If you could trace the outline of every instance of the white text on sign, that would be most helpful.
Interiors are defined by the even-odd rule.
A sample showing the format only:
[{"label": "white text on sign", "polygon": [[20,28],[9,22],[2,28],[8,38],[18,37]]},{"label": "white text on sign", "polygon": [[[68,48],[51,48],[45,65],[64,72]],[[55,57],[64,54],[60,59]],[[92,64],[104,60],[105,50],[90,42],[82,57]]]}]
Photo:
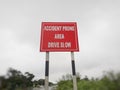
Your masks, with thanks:
[{"label": "white text on sign", "polygon": [[64,34],[55,34],[54,37],[56,39],[64,39]]},{"label": "white text on sign", "polygon": [[74,31],[75,30],[75,26],[44,26],[44,28],[43,29],[47,31]]},{"label": "white text on sign", "polygon": [[48,48],[71,48],[71,42],[48,42]]}]

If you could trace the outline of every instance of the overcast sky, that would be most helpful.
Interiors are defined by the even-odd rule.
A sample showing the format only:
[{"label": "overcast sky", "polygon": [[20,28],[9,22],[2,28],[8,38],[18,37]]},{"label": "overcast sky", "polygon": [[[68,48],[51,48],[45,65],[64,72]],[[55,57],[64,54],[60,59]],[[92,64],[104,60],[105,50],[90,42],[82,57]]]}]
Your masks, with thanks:
[{"label": "overcast sky", "polygon": [[[76,72],[79,72],[82,76],[86,75],[90,77],[98,77],[102,75],[103,71],[108,71],[112,70],[116,72],[120,72],[120,16],[120,0],[0,0],[0,75],[5,75],[9,67],[11,67],[24,72],[28,71],[32,73],[36,76],[36,79],[40,78],[44,78],[45,56],[45,52],[39,52],[40,40],[40,30],[42,21],[48,21],[53,22],[57,21],[68,22],[72,21],[77,22],[80,52],[75,52]],[[62,77],[61,76],[71,72],[71,63],[70,52],[51,52],[50,55],[50,81],[55,81]]]}]

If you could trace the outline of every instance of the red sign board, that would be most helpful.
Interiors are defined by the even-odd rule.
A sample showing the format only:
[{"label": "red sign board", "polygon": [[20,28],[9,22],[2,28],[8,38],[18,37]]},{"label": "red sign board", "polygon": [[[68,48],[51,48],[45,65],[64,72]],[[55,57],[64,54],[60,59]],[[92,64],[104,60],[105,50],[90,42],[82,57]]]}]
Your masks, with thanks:
[{"label": "red sign board", "polygon": [[40,47],[40,51],[44,52],[49,51],[57,51],[55,52],[62,51],[79,51],[78,41],[77,30],[77,26],[76,22],[42,22],[41,31],[41,40]]}]

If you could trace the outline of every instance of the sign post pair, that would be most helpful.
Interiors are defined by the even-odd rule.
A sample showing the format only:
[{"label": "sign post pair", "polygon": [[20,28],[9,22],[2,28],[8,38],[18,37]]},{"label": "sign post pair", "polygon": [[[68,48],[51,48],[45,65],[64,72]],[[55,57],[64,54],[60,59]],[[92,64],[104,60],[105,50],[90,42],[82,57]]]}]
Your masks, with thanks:
[{"label": "sign post pair", "polygon": [[77,90],[77,84],[76,77],[75,64],[74,53],[75,51],[79,51],[78,39],[77,32],[77,23],[75,22],[42,22],[41,33],[40,51],[42,52],[46,52],[46,58],[45,73],[45,90],[48,90],[49,82],[49,52],[71,52],[71,60],[72,66],[73,82],[73,90]]}]

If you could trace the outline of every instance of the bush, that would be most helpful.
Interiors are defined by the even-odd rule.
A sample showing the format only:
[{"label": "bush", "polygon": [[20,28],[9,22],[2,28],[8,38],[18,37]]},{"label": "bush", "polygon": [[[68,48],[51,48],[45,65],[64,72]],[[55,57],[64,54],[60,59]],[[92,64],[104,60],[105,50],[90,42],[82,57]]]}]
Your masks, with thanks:
[{"label": "bush", "polygon": [[[83,79],[77,79],[77,82],[78,90],[120,90],[120,73],[115,74],[115,73],[111,71],[112,72],[106,72],[101,79],[96,79],[92,78],[90,81],[87,77],[87,76]],[[67,80],[67,79],[64,75],[64,79],[60,80],[58,83],[57,90],[73,90],[72,87],[73,89],[73,85],[72,80]]]}]

